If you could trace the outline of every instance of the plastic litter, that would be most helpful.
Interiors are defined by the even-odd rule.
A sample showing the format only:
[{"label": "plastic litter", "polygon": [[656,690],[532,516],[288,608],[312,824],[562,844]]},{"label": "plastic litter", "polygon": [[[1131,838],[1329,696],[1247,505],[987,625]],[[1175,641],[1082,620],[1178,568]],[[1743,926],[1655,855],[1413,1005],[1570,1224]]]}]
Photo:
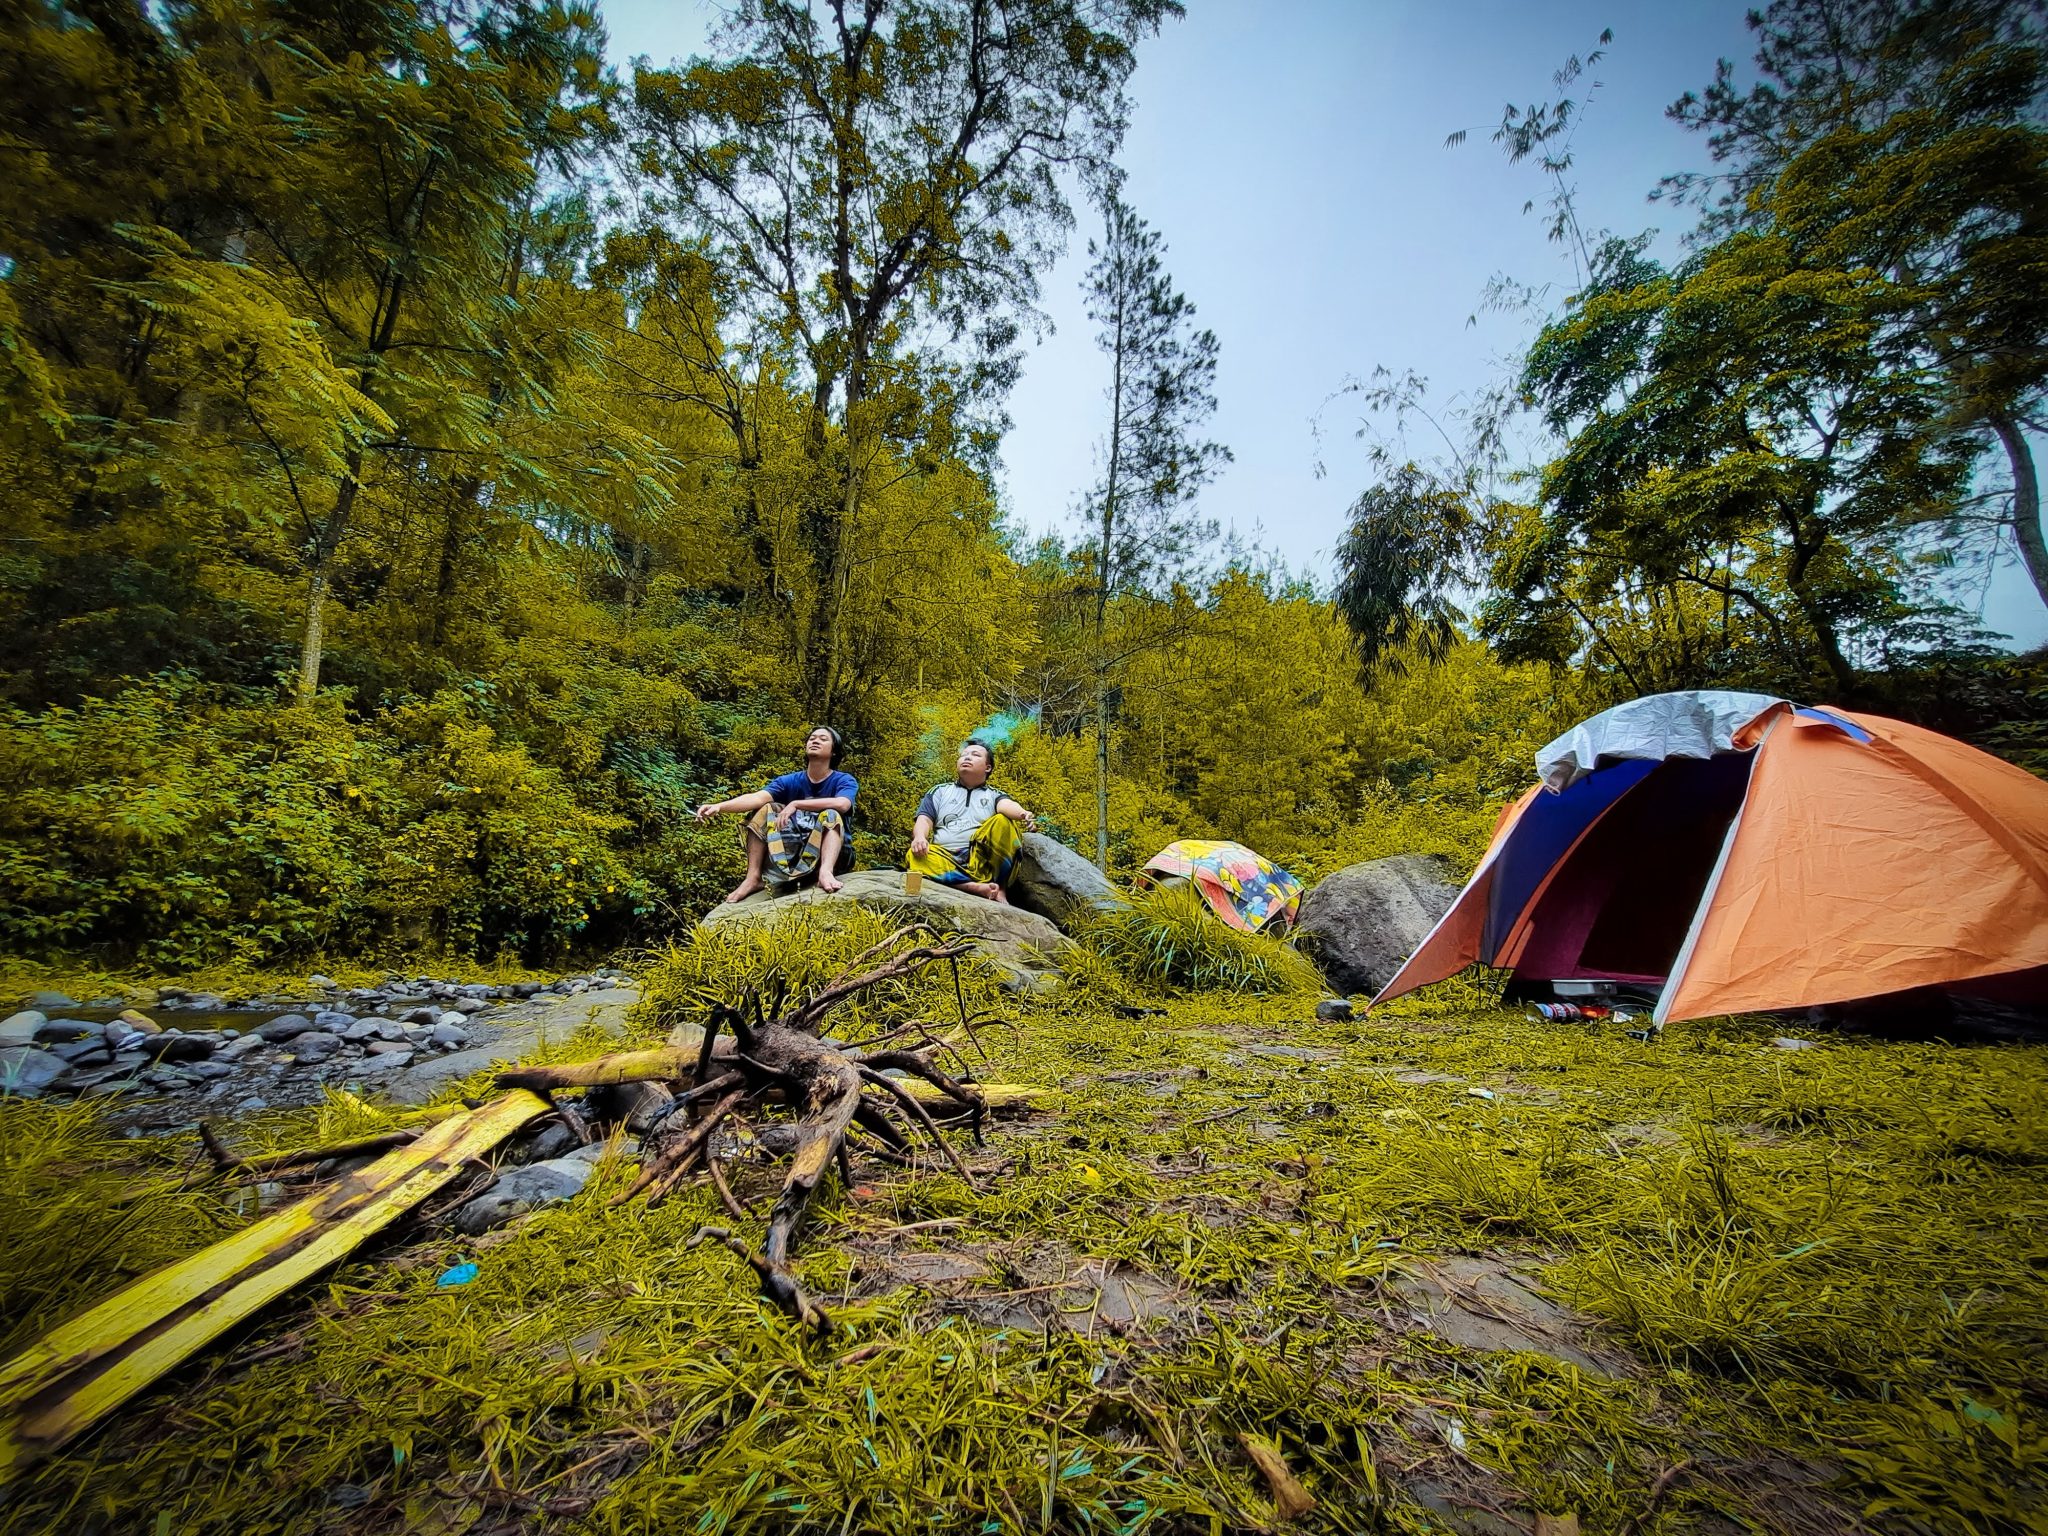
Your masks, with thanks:
[{"label": "plastic litter", "polygon": [[436,1288],[452,1288],[468,1284],[477,1278],[480,1272],[480,1265],[474,1261],[469,1261],[454,1266],[443,1272],[436,1280]]}]

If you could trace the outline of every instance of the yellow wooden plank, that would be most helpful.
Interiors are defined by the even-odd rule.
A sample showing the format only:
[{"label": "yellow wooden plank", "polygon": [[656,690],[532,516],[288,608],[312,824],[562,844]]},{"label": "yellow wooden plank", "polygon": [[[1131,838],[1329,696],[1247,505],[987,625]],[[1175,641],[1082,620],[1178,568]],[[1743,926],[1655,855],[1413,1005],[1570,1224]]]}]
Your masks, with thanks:
[{"label": "yellow wooden plank", "polygon": [[229,1238],[136,1281],[51,1332],[0,1368],[0,1485],[33,1461],[62,1445],[212,1340],[349,1252],[456,1177],[466,1161],[488,1151],[547,1108],[537,1096],[517,1089],[472,1112],[449,1117],[404,1146],[316,1195],[267,1216]]}]

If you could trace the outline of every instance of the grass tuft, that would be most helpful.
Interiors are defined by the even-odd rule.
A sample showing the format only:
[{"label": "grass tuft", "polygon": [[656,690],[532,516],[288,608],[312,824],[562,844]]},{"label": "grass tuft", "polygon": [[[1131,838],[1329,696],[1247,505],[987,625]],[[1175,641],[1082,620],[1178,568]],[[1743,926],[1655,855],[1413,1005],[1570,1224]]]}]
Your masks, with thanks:
[{"label": "grass tuft", "polygon": [[1284,940],[1241,932],[1215,917],[1198,893],[1186,887],[1172,887],[1146,894],[1127,907],[1109,909],[1095,916],[1081,934],[1082,941],[1127,981],[1140,988],[1192,992],[1210,991],[1263,994],[1307,994],[1323,989],[1324,981],[1313,963]]}]

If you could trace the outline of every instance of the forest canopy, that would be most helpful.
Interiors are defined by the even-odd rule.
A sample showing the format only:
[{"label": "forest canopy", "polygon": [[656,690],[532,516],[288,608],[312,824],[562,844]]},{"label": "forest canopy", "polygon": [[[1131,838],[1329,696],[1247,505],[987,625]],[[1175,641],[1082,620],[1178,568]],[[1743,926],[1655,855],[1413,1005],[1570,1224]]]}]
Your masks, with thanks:
[{"label": "forest canopy", "polygon": [[538,958],[649,940],[690,922],[740,866],[731,831],[697,828],[687,809],[790,767],[810,725],[840,727],[860,776],[859,859],[896,862],[917,800],[973,730],[1002,740],[1001,780],[1055,834],[1124,873],[1176,836],[1234,837],[1305,876],[1396,851],[1472,860],[1543,740],[1588,711],[1654,688],[1728,682],[1887,708],[1973,735],[2038,766],[2041,669],[1990,647],[1944,600],[1939,570],[2013,537],[2048,591],[2030,446],[2043,398],[2042,39],[2036,7],[1858,5],[1856,86],[1823,112],[1800,47],[1817,7],[1785,0],[1758,22],[1766,83],[1680,102],[1738,176],[1701,192],[1692,254],[1667,268],[1626,237],[1588,249],[1584,287],[1538,328],[1511,393],[1550,433],[1543,463],[1507,462],[1490,434],[1456,464],[1393,463],[1361,495],[1335,572],[1294,572],[1200,523],[1198,487],[1228,449],[1201,436],[1218,338],[1161,342],[1170,411],[1110,393],[1102,431],[1130,449],[1065,538],[1026,539],[1001,496],[1004,400],[1038,324],[1039,277],[1099,208],[1104,271],[1123,247],[1142,259],[1092,314],[1149,313],[1164,335],[1189,317],[1115,169],[1141,44],[1180,12],[1170,0],[738,4],[705,57],[618,72],[595,7],[514,1],[36,0],[0,14],[0,129],[11,180],[0,230],[0,949],[174,966],[411,949]]}]

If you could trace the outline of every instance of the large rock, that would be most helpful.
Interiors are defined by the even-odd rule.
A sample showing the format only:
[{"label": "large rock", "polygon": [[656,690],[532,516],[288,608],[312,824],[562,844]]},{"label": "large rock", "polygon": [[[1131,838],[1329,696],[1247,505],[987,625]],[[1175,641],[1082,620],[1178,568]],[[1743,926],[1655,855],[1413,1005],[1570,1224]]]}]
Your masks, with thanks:
[{"label": "large rock", "polygon": [[1445,860],[1419,855],[1405,855],[1357,864],[1328,875],[1303,897],[1297,929],[1300,946],[1314,958],[1334,988],[1344,993],[1373,994],[1385,985],[1453,903],[1460,887],[1453,869]]},{"label": "large rock", "polygon": [[454,1219],[457,1229],[474,1237],[539,1207],[575,1197],[584,1188],[605,1148],[601,1142],[562,1157],[510,1169],[493,1186],[461,1207]]},{"label": "large rock", "polygon": [[1033,832],[1022,835],[1023,848],[1009,888],[1010,897],[1017,904],[1070,930],[1097,909],[1125,905],[1125,898],[1100,870],[1081,854],[1045,834]]},{"label": "large rock", "polygon": [[836,913],[862,907],[901,921],[923,919],[943,931],[957,932],[973,939],[978,955],[1016,992],[1040,992],[1056,987],[1060,954],[1069,942],[1056,924],[1034,912],[968,895],[927,878],[916,895],[905,893],[902,871],[859,871],[845,877],[840,891],[829,895],[807,886],[794,894],[774,895],[761,891],[739,903],[721,904],[705,916],[701,926],[713,930],[736,924],[773,923],[799,911],[828,926]]},{"label": "large rock", "polygon": [[70,1064],[52,1053],[30,1046],[10,1046],[0,1049],[0,1096],[36,1097],[65,1074]]}]

